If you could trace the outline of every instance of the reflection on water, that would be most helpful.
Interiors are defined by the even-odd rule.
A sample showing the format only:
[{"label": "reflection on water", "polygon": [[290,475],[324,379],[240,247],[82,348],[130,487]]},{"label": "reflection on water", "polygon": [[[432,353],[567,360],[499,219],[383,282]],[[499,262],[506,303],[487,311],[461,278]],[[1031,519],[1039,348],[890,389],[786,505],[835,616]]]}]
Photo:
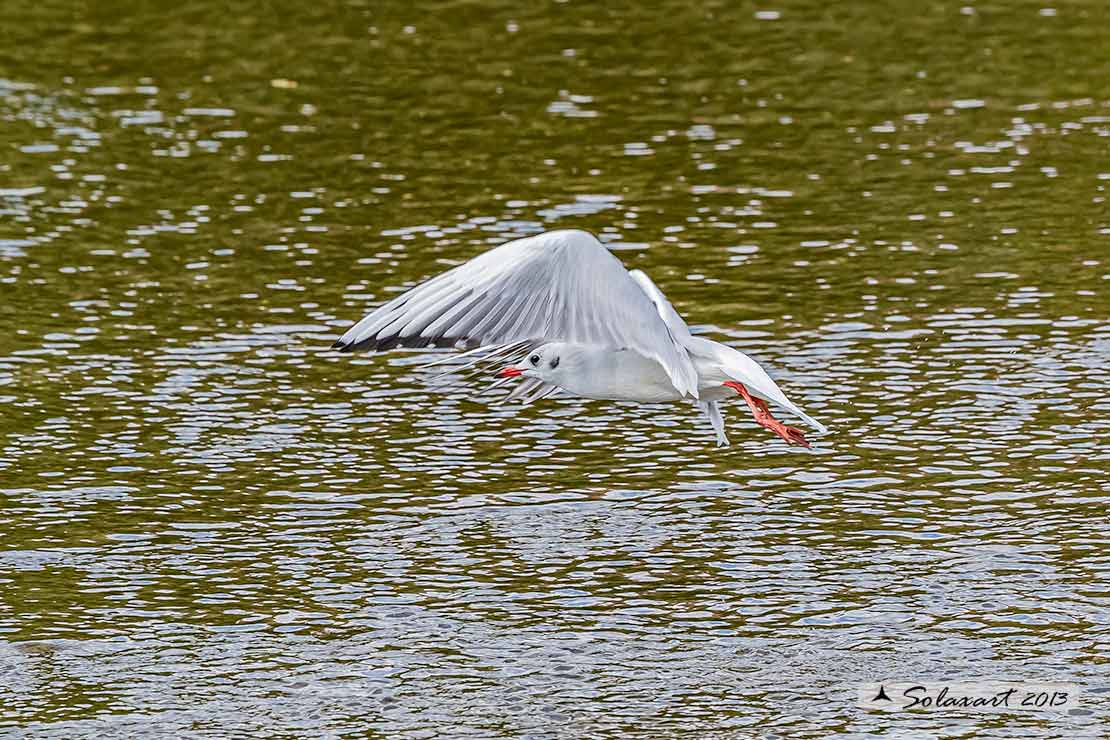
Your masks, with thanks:
[{"label": "reflection on water", "polygon": [[[863,10],[816,3],[626,11],[561,6],[534,13],[509,5],[336,9],[285,7],[271,15],[136,6],[111,18],[44,8],[0,9],[9,47],[0,84],[0,402],[0,727],[55,737],[152,732],[176,735],[586,736],[865,737],[896,731],[1000,737],[1092,737],[1107,714],[1106,506],[1110,495],[1110,303],[1107,299],[1110,179],[1106,7],[1080,1],[1050,14],[1023,7]],[[807,453],[763,433],[737,405],[727,409],[733,448],[721,451],[693,408],[558,400],[520,409],[414,369],[426,355],[344,356],[327,350],[341,329],[396,291],[507,239],[568,225],[594,230],[629,265],[647,269],[696,328],[749,352],[774,370],[788,394],[832,429]],[[1071,680],[1085,686],[1084,708],[1071,716],[893,717],[857,712],[854,687],[861,680],[973,678]]]}]

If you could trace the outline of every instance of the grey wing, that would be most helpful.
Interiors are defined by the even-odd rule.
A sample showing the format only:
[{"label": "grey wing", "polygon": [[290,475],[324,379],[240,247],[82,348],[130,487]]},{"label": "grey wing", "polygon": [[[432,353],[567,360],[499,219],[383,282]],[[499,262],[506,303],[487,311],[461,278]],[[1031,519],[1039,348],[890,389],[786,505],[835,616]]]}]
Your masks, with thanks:
[{"label": "grey wing", "polygon": [[637,269],[629,271],[630,276],[650,299],[660,317],[674,336],[681,341],[686,337],[691,336],[689,327],[662,292],[643,271]]},{"label": "grey wing", "polygon": [[342,351],[436,344],[499,345],[522,341],[562,341],[632,349],[661,363],[678,391],[697,398],[697,374],[682,340],[674,335],[642,288],[623,266],[592,234],[577,230],[559,230],[503,244],[408,291],[380,306],[348,330],[334,346]]},{"label": "grey wing", "polygon": [[[651,300],[661,318],[667,325],[672,334],[685,344],[692,339],[689,327],[662,292],[644,272],[639,270],[632,270],[629,274]],[[702,410],[711,424],[715,434],[718,447],[728,447],[729,443],[719,402],[715,401],[695,401],[696,406]]]}]

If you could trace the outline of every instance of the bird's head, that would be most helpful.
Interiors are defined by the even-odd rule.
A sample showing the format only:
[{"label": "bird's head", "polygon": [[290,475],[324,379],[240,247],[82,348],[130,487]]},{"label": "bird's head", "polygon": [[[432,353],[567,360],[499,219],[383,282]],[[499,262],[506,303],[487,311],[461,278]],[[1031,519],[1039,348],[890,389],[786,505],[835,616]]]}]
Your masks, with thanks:
[{"label": "bird's head", "polygon": [[565,370],[565,358],[568,347],[560,343],[549,343],[532,350],[520,363],[503,368],[497,375],[503,378],[520,376],[539,379],[550,384],[559,385],[558,381]]}]

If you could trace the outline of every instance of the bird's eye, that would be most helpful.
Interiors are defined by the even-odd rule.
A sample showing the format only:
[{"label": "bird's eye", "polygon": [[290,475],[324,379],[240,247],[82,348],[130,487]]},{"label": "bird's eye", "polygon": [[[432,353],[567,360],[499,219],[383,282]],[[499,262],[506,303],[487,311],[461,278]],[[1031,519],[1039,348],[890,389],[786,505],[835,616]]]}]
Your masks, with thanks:
[{"label": "bird's eye", "polygon": [[539,358],[540,359],[538,354],[535,354],[530,357],[530,361],[533,366],[537,366],[539,362]]},{"label": "bird's eye", "polygon": [[560,358],[558,357],[554,357],[550,362],[550,368],[553,370],[557,368],[559,364],[560,360]]}]

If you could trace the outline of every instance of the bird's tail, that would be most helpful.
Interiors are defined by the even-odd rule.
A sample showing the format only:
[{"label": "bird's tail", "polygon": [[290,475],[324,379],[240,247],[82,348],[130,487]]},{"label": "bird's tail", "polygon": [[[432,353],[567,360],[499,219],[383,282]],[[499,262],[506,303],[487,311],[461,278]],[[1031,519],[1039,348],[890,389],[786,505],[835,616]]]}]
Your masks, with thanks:
[{"label": "bird's tail", "polygon": [[704,353],[712,356],[722,373],[747,387],[753,394],[778,405],[795,415],[821,433],[829,431],[825,426],[808,415],[788,399],[774,381],[760,365],[748,356],[730,347],[698,337],[691,337],[699,354]]}]

